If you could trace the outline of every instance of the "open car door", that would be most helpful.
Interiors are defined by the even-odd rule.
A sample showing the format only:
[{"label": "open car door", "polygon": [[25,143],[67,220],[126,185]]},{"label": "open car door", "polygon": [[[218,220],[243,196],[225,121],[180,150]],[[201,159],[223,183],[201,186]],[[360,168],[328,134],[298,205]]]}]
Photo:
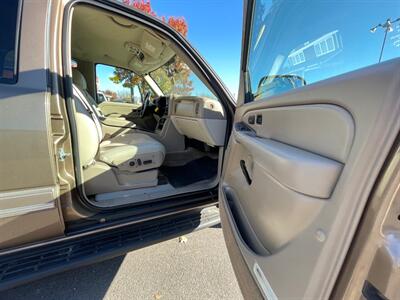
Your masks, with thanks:
[{"label": "open car door", "polygon": [[386,19],[400,17],[399,3],[380,3],[297,1],[249,1],[245,2],[243,46],[238,106],[225,159],[219,194],[222,227],[230,256],[240,287],[246,299],[266,298],[271,299],[327,299],[332,292],[371,191],[399,131],[400,89],[400,52],[394,42],[393,28],[398,29],[393,23],[384,23]]}]

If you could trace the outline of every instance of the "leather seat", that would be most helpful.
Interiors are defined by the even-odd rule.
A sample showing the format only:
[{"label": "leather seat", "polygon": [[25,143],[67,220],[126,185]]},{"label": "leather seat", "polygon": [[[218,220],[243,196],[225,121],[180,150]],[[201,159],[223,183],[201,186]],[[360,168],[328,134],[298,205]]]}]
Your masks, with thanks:
[{"label": "leather seat", "polygon": [[83,169],[84,184],[84,188],[87,195],[92,195],[96,194],[143,187],[157,186],[158,173],[157,168],[161,166],[165,157],[165,147],[159,142],[146,134],[138,133],[123,134],[112,138],[105,138],[101,124],[102,113],[98,110],[96,102],[88,92],[85,78],[77,69],[73,69],[73,84],[75,111],[75,120],[78,138],[77,137],[80,164]]}]

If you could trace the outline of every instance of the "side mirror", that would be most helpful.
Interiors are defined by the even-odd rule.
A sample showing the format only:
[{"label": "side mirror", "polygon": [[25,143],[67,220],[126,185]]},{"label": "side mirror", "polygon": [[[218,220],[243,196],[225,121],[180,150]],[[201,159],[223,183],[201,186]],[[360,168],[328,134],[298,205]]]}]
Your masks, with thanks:
[{"label": "side mirror", "polygon": [[301,76],[295,75],[268,75],[270,76],[265,76],[261,78],[260,82],[259,82],[257,90],[254,97],[267,96],[284,92],[306,85],[306,81]]}]

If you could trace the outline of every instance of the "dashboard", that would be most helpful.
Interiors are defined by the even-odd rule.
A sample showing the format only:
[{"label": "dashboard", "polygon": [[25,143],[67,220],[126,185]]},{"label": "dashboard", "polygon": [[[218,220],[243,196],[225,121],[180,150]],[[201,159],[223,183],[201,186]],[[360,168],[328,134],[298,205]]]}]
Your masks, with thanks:
[{"label": "dashboard", "polygon": [[189,138],[201,141],[211,146],[224,146],[227,121],[225,113],[221,104],[218,100],[211,99],[206,97],[190,96],[170,96],[169,103],[168,112],[175,127],[179,133],[188,137]]}]

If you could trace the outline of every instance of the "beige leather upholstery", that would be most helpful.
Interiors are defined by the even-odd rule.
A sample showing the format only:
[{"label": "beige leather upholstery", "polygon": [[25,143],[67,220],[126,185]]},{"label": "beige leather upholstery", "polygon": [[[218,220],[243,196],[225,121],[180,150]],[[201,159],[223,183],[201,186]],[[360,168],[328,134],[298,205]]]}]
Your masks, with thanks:
[{"label": "beige leather upholstery", "polygon": [[129,134],[118,136],[110,140],[103,141],[100,145],[99,159],[104,162],[112,166],[117,166],[120,170],[129,171],[135,170],[135,172],[146,170],[150,168],[157,168],[161,166],[163,162],[165,154],[164,147],[159,142],[147,135],[138,133],[133,134]]},{"label": "beige leather upholstery", "polygon": [[90,115],[94,113],[89,104],[85,100],[80,90],[75,86],[73,86],[74,97],[75,101],[75,118],[77,133],[77,138],[79,150],[79,157],[81,166],[85,167],[93,163],[95,157],[98,151],[99,145],[103,137],[101,125],[93,120],[97,120]]},{"label": "beige leather upholstery", "polygon": [[87,90],[87,84],[86,80],[83,75],[78,69],[74,68],[75,69],[72,69],[73,82],[76,86],[82,90]]},{"label": "beige leather upholstery", "polygon": [[156,169],[162,165],[165,155],[165,149],[162,144],[149,136],[139,133],[124,134],[105,140],[98,114],[93,106],[89,102],[86,96],[86,81],[82,75],[78,70],[74,69],[73,74],[74,87],[73,85],[75,108],[75,118],[77,130],[77,138],[79,153],[80,164],[83,169],[83,175],[85,191],[87,195],[97,194],[141,187],[157,186],[157,181],[158,173]]},{"label": "beige leather upholstery", "polygon": [[95,100],[90,94],[87,89],[87,84],[86,80],[83,75],[79,70],[73,68],[72,72],[73,78],[73,82],[75,85],[83,95],[86,103],[87,101],[90,105],[98,115],[101,115],[101,113],[97,106],[97,104]]}]

